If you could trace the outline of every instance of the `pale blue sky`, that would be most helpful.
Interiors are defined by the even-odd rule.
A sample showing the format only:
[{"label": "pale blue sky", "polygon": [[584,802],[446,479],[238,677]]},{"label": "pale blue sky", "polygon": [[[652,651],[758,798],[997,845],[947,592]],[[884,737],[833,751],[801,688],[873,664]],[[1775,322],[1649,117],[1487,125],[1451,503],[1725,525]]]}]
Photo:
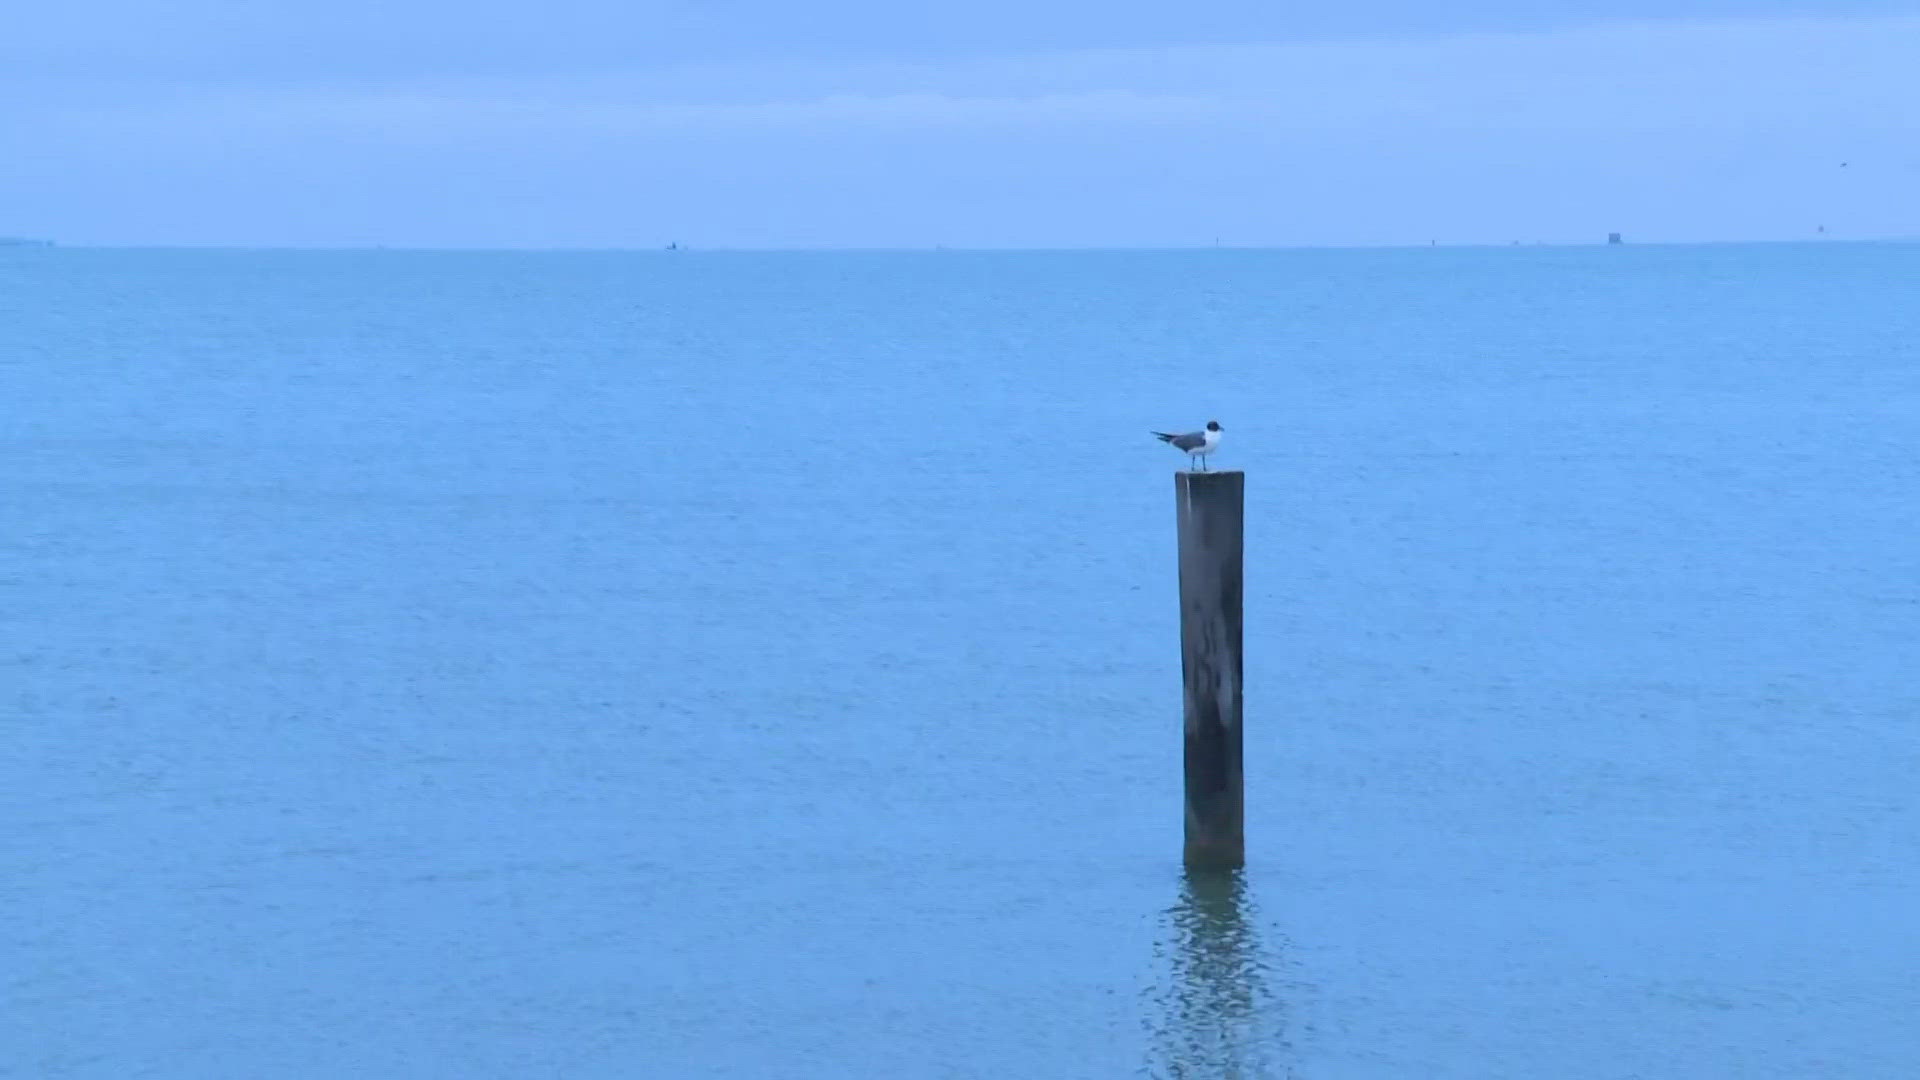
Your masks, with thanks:
[{"label": "pale blue sky", "polygon": [[11,11],[0,45],[0,232],[104,244],[811,247],[1122,246],[1581,242],[1617,229],[1640,241],[1920,236],[1920,2],[1707,0],[1599,4],[1369,0],[1294,10],[1254,3],[1114,7],[1088,2],[954,5],[933,14],[894,4],[563,0],[538,5],[105,1]]}]

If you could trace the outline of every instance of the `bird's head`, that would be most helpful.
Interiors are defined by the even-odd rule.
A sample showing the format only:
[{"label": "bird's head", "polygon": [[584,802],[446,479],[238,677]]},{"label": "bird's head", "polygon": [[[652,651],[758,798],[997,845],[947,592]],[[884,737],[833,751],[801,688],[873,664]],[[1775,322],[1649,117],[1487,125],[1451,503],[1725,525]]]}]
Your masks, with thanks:
[{"label": "bird's head", "polygon": [[1205,428],[1209,431],[1218,432],[1223,430],[1220,424],[1216,421],[1209,421]]}]

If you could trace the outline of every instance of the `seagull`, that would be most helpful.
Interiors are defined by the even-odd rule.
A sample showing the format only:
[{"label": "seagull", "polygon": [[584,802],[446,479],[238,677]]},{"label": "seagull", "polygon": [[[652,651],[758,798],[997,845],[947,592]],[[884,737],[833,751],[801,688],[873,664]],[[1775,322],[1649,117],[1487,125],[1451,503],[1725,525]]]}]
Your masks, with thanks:
[{"label": "seagull", "polygon": [[1177,435],[1159,432],[1149,432],[1154,436],[1189,455],[1191,467],[1194,459],[1199,459],[1201,471],[1205,471],[1205,457],[1217,449],[1223,430],[1217,421],[1209,421],[1204,430]]}]

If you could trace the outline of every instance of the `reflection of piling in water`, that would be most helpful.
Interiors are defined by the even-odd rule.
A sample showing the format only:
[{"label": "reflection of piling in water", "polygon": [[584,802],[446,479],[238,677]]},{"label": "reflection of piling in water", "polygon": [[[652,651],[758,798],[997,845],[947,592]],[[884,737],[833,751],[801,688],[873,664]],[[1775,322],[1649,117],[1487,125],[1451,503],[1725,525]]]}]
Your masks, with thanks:
[{"label": "reflection of piling in water", "polygon": [[1190,866],[1229,868],[1244,864],[1244,815],[1241,717],[1244,472],[1182,472],[1175,474],[1179,557],[1179,582],[1184,693],[1185,861]]},{"label": "reflection of piling in water", "polygon": [[1267,982],[1267,964],[1249,910],[1241,871],[1191,868],[1184,875],[1179,902],[1168,911],[1169,927],[1160,951],[1167,970],[1159,995],[1153,1075],[1180,1078],[1263,1078],[1289,1075],[1280,1004],[1272,999]]}]

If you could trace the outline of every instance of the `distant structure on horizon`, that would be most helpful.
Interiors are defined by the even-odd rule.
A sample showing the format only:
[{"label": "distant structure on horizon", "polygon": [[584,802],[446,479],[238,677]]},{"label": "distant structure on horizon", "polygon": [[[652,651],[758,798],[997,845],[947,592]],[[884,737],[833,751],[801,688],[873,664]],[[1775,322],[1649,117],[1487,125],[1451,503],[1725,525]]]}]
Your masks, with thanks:
[{"label": "distant structure on horizon", "polygon": [[49,247],[54,246],[54,242],[50,240],[8,236],[0,236],[0,247]]},{"label": "distant structure on horizon", "polygon": [[1621,232],[1610,232],[1608,235],[1608,245],[1620,245],[1624,243]]}]

